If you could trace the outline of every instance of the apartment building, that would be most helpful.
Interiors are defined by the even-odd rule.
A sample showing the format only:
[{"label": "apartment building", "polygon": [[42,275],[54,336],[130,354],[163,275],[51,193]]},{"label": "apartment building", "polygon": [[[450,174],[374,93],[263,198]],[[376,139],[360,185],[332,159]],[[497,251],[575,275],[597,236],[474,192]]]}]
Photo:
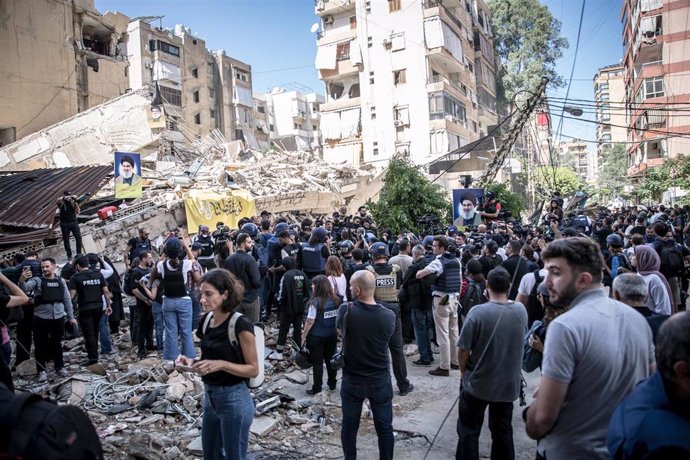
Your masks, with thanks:
[{"label": "apartment building", "polygon": [[270,133],[269,128],[271,124],[267,99],[265,94],[259,93],[253,93],[254,107],[252,112],[252,116],[256,129],[256,134],[257,140],[262,151],[268,149],[270,146]]},{"label": "apartment building", "polygon": [[77,114],[114,97],[124,94],[129,89],[126,35],[128,18],[118,13],[101,14],[95,9],[93,0],[77,0],[70,2],[55,0],[3,0],[1,8],[3,20],[0,24],[0,60],[1,64],[0,92],[3,101],[0,113],[0,147]]},{"label": "apartment building", "polygon": [[288,137],[294,139],[295,144],[298,149],[317,149],[321,146],[320,123],[320,114],[321,106],[325,100],[323,96],[312,92],[306,94],[300,91],[277,87],[272,89],[270,93],[266,94],[270,120],[270,136],[271,140],[283,139]]},{"label": "apartment building", "polygon": [[690,80],[687,76],[690,69],[690,60],[687,53],[690,37],[687,33],[690,16],[690,0],[624,0],[621,12],[621,20],[623,24],[624,66],[625,99],[627,109],[629,177],[638,177],[648,168],[661,165],[668,158],[690,153],[690,139],[677,135],[690,133],[690,115],[676,109],[677,104],[690,102]]},{"label": "apartment building", "polygon": [[596,136],[597,143],[596,156],[598,165],[598,159],[603,157],[603,152],[614,144],[627,141],[626,95],[624,75],[625,67],[621,64],[614,64],[599,69],[594,77],[594,95],[597,125]]},{"label": "apartment building", "polygon": [[585,181],[592,175],[593,164],[592,166],[590,160],[591,156],[587,147],[587,143],[577,140],[566,142],[560,142],[558,146],[557,151],[561,164],[572,169],[578,177]]},{"label": "apartment building", "polygon": [[[489,12],[483,1],[440,0],[394,0],[382,1],[360,0],[317,0],[315,11],[322,21],[322,31],[318,33],[316,67],[325,87],[325,101],[321,106],[321,132],[323,140],[323,156],[327,161],[354,163],[386,163],[397,154],[407,155],[416,164],[426,164],[478,139],[497,118],[495,114],[495,70]],[[478,161],[472,155],[456,164],[457,172],[482,169]],[[485,110],[480,113],[480,89]],[[481,78],[476,75],[479,66]]]},{"label": "apartment building", "polygon": [[217,128],[228,140],[242,139],[250,148],[261,149],[257,139],[262,137],[262,131],[253,120],[254,104],[252,89],[251,66],[226,55],[223,50],[212,51],[206,48],[205,41],[192,34],[191,30],[179,24],[172,29],[164,29],[151,24],[156,18],[144,18],[132,21],[128,28],[129,41],[130,81],[132,89],[157,83],[164,103],[169,128],[183,132],[190,140],[200,135],[205,135]]}]

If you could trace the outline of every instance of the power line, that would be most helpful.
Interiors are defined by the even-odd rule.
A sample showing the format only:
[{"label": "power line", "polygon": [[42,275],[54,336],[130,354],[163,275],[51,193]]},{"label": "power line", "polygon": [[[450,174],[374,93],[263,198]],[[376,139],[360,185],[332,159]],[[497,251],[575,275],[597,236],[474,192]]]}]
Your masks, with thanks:
[{"label": "power line", "polygon": [[[579,49],[580,40],[583,21],[586,0],[582,0],[582,4],[580,17],[579,22],[578,31],[574,56],[573,63],[571,68],[570,79],[567,89],[565,99],[567,101],[571,87],[573,77]],[[559,121],[556,138],[559,137],[563,121],[563,117]],[[564,112],[564,108],[561,112],[562,116]]]},{"label": "power line", "polygon": [[[690,138],[690,133],[682,133],[667,131],[651,128],[641,128],[639,129],[635,129],[635,131],[640,132],[646,132],[662,134],[670,135],[674,137],[685,137]],[[560,115],[561,118],[571,119],[576,121],[580,121],[586,123],[616,127],[624,128],[628,129],[630,127],[621,125],[600,122],[576,117],[571,117],[564,115]],[[643,142],[647,140],[642,140],[638,142]],[[646,139],[649,140],[655,140],[653,139]]]}]

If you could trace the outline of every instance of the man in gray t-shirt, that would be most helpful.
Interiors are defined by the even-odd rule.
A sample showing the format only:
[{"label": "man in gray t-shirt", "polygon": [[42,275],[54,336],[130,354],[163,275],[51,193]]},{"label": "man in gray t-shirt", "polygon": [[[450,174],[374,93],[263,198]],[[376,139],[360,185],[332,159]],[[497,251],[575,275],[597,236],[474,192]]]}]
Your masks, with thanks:
[{"label": "man in gray t-shirt", "polygon": [[550,323],[545,346],[540,385],[533,404],[524,411],[527,434],[538,441],[538,453],[549,459],[609,459],[606,438],[609,421],[616,406],[634,387],[639,381],[648,377],[654,368],[654,350],[651,331],[644,317],[625,305],[606,296],[601,286],[601,258],[598,245],[587,238],[572,238],[551,242],[542,254],[547,271],[546,282],[552,304],[569,306],[569,310]]},{"label": "man in gray t-shirt", "polygon": [[478,441],[487,405],[489,407],[489,425],[492,436],[492,458],[514,458],[512,427],[513,402],[520,394],[523,338],[527,329],[527,314],[524,305],[507,299],[512,277],[503,267],[497,267],[490,271],[487,280],[487,290],[490,301],[473,307],[466,318],[457,343],[460,370],[463,378],[459,400],[459,413],[457,431],[459,435],[456,458],[479,458]]}]

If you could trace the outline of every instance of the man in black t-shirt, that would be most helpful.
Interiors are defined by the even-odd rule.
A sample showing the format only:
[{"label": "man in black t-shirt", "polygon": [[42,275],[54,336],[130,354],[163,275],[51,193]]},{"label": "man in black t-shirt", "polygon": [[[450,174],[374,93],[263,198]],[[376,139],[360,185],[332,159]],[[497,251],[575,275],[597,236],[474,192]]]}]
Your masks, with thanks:
[{"label": "man in black t-shirt", "polygon": [[110,304],[110,294],[105,279],[99,270],[90,270],[87,256],[78,256],[75,261],[78,272],[71,278],[69,283],[70,295],[73,301],[77,298],[78,312],[78,319],[84,338],[88,359],[87,365],[98,363],[98,345],[99,325],[103,310],[103,300],[106,306],[105,314],[109,316],[112,312]]},{"label": "man in black t-shirt", "polygon": [[343,346],[345,350],[343,376],[341,385],[342,417],[341,441],[345,458],[355,458],[357,453],[356,441],[361,414],[362,404],[365,398],[369,400],[379,441],[380,458],[392,459],[394,449],[392,400],[393,394],[390,371],[389,345],[395,330],[396,317],[394,312],[377,303],[374,298],[375,286],[375,276],[366,269],[355,273],[351,280],[351,292],[356,301],[342,304],[338,311],[337,327],[343,337]]},{"label": "man in black t-shirt", "polygon": [[151,350],[155,349],[153,342],[153,328],[154,322],[152,310],[152,301],[154,300],[149,298],[144,290],[140,288],[140,281],[143,277],[151,272],[151,267],[153,264],[153,259],[151,255],[148,251],[143,251],[138,254],[139,265],[132,269],[131,278],[132,292],[137,301],[136,313],[138,316],[136,320],[137,330],[136,336],[138,349],[137,353],[139,359],[144,359],[147,355],[147,350]]},{"label": "man in black t-shirt", "polygon": [[141,252],[146,251],[151,253],[153,247],[149,237],[149,230],[143,228],[139,228],[139,234],[137,238],[133,237],[127,242],[127,246],[124,257],[125,257],[125,265],[129,268],[134,260],[134,259],[138,257]]},{"label": "man in black t-shirt", "polygon": [[62,197],[58,198],[57,203],[59,214],[60,226],[64,243],[64,247],[69,260],[72,261],[72,252],[70,242],[70,233],[75,237],[76,251],[79,254],[83,252],[81,236],[77,215],[81,212],[76,196],[65,190]]}]

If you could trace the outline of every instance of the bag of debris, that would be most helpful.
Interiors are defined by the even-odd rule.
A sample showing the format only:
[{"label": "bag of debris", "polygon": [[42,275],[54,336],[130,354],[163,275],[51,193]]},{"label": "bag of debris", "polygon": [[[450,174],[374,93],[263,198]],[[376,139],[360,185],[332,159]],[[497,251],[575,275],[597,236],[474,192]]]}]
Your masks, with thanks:
[{"label": "bag of debris", "polygon": [[0,384],[0,458],[6,459],[65,460],[87,460],[104,458],[102,447],[95,428],[85,412],[75,406],[59,406],[54,402],[35,394],[28,393],[14,394],[4,385]]}]

